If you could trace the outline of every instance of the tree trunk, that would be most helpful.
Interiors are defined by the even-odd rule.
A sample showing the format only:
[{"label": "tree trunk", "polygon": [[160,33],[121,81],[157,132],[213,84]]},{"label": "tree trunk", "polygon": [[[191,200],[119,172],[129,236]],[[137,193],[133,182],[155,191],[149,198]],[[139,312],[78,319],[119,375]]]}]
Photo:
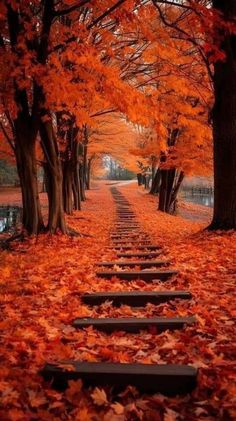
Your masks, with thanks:
[{"label": "tree trunk", "polygon": [[71,158],[67,157],[63,163],[63,200],[64,210],[67,214],[72,215],[73,211],[73,170]]},{"label": "tree trunk", "polygon": [[83,178],[84,190],[87,189],[88,189],[88,179],[87,177],[88,173],[88,169],[87,152],[87,143],[84,144],[83,153]]},{"label": "tree trunk", "polygon": [[91,165],[92,159],[91,157],[88,161],[87,170],[87,189],[90,190],[91,178]]},{"label": "tree trunk", "polygon": [[73,169],[73,181],[72,185],[74,202],[74,209],[77,210],[81,210],[81,189],[79,175],[79,158],[78,160],[79,155],[79,151],[80,147],[78,142],[74,142],[74,146],[73,151],[72,158],[74,162]]},{"label": "tree trunk", "polygon": [[79,175],[80,189],[80,193],[81,201],[85,201],[86,199],[85,195],[84,180],[84,169],[82,164],[80,164],[79,167]]},{"label": "tree trunk", "polygon": [[44,229],[43,219],[40,206],[37,175],[37,168],[35,146],[35,141],[31,137],[25,123],[18,118],[16,122],[16,161],[20,182],[22,195],[23,211],[23,226],[28,234],[37,234]]},{"label": "tree trunk", "polygon": [[[223,35],[221,47],[226,56],[225,60],[219,61],[215,64],[214,81],[215,103],[213,109],[213,128],[214,150],[214,210],[213,219],[209,229],[220,229],[227,230],[236,228],[236,37],[228,32]],[[236,0],[213,0],[213,7],[217,8],[223,15],[227,19],[236,19]]]},{"label": "tree trunk", "polygon": [[75,170],[74,168],[73,180],[73,184],[72,184],[74,203],[74,209],[77,210],[81,210],[81,195],[80,186],[79,173],[78,166],[76,166]]},{"label": "tree trunk", "polygon": [[45,156],[48,164],[47,169],[48,173],[49,187],[48,197],[49,205],[48,228],[49,232],[53,234],[59,230],[63,233],[67,233],[64,211],[63,200],[63,191],[62,187],[63,179],[62,168],[53,127],[51,121],[41,121],[40,128],[40,134],[43,148]]},{"label": "tree trunk", "polygon": [[184,178],[184,174],[181,170],[180,174],[176,169],[166,169],[161,171],[161,181],[159,199],[159,205],[158,210],[171,214],[175,214],[177,209],[177,195],[182,182]]},{"label": "tree trunk", "polygon": [[159,192],[161,177],[161,172],[159,168],[156,171],[156,172],[152,180],[152,186],[151,184],[150,194],[154,194],[153,195],[158,193]]},{"label": "tree trunk", "polygon": [[138,186],[141,186],[142,184],[142,174],[141,173],[137,173]]}]

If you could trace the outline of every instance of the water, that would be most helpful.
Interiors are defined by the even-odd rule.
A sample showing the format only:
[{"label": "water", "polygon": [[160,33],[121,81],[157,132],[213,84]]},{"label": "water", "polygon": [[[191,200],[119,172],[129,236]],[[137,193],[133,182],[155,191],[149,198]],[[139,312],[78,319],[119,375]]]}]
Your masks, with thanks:
[{"label": "water", "polygon": [[202,205],[213,208],[214,203],[214,199],[213,195],[209,195],[191,194],[185,194],[184,196],[184,200],[188,202],[196,203]]},{"label": "water", "polygon": [[15,206],[0,206],[0,233],[5,232],[11,230],[15,230],[17,224],[21,221],[22,213],[22,208]]}]

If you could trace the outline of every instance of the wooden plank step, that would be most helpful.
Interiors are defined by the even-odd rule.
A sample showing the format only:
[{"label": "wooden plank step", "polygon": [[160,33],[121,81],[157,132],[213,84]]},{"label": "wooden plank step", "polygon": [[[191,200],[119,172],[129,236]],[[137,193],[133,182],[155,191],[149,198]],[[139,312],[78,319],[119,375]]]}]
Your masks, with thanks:
[{"label": "wooden plank step", "polygon": [[135,222],[129,223],[124,222],[126,223],[121,222],[123,223],[119,223],[115,224],[115,226],[116,230],[123,229],[121,230],[128,229],[135,229],[140,228],[140,227],[139,223]]},{"label": "wooden plank step", "polygon": [[161,253],[162,252],[153,252],[149,251],[151,252],[134,253],[128,253],[120,252],[122,253],[117,253],[117,257],[126,258],[148,258],[146,259],[151,258],[159,257]]},{"label": "wooden plank step", "polygon": [[[66,388],[69,380],[75,380],[82,379],[84,386],[114,386],[116,394],[129,385],[134,386],[144,393],[153,393],[158,392],[165,395],[172,396],[190,393],[196,387],[197,381],[197,368],[188,365],[148,364],[105,363],[91,362],[81,362],[69,360],[56,364],[46,364],[40,373],[46,381],[50,382],[54,388],[62,390]],[[68,369],[65,368],[68,364]]]},{"label": "wooden plank step", "polygon": [[119,228],[110,232],[110,235],[114,235],[119,236],[122,234],[126,234],[128,235],[132,234],[138,235],[136,234],[148,235],[145,232],[141,231],[142,230],[138,227],[135,227],[130,231],[131,230],[126,228],[128,227],[122,228],[123,227]]},{"label": "wooden plank step", "polygon": [[111,234],[110,237],[113,240],[117,240],[122,242],[125,240],[128,242],[129,239],[136,239],[136,241],[141,240],[141,241],[149,239],[150,241],[150,238],[146,235],[140,232],[136,233],[129,232],[129,233]]},{"label": "wooden plank step", "polygon": [[176,299],[191,299],[191,293],[184,291],[160,291],[156,292],[148,291],[129,291],[127,292],[118,292],[86,293],[81,296],[83,303],[90,305],[99,305],[107,301],[112,301],[113,306],[121,306],[122,304],[131,306],[132,307],[140,307],[144,306],[148,303],[156,304],[157,305],[161,303]]},{"label": "wooden plank step", "polygon": [[127,209],[119,209],[121,210],[117,209],[116,212],[118,214],[123,214],[134,215],[136,214],[132,211]]},{"label": "wooden plank step", "polygon": [[150,245],[150,240],[149,238],[145,239],[146,238],[140,238],[136,239],[128,238],[124,237],[126,238],[118,239],[113,239],[112,243],[113,242],[116,245],[125,245],[134,244],[134,246],[138,245],[142,245],[146,244]]},{"label": "wooden plank step", "polygon": [[120,267],[127,267],[125,266],[132,267],[139,266],[142,268],[149,268],[153,266],[157,266],[157,267],[165,265],[167,265],[171,262],[160,260],[150,260],[152,261],[147,260],[145,261],[122,261],[104,262],[100,262],[95,265],[97,266],[108,267],[112,267],[116,265]]},{"label": "wooden plank step", "polygon": [[127,216],[134,217],[135,215],[135,213],[129,212],[119,211],[115,213],[118,215],[116,216],[121,217]]},{"label": "wooden plank step", "polygon": [[131,245],[116,245],[112,247],[113,249],[118,250],[122,248],[127,250],[135,248],[135,249],[140,250],[160,250],[160,246],[148,245],[134,245],[135,244]]},{"label": "wooden plank step", "polygon": [[109,234],[113,237],[130,236],[146,235],[146,234],[139,230],[121,230],[117,231],[113,231]]},{"label": "wooden plank step", "polygon": [[118,221],[116,222],[121,224],[126,223],[131,223],[129,224],[134,223],[138,222],[137,221],[136,218],[126,217],[122,217],[121,219],[121,217],[115,221]]},{"label": "wooden plank step", "polygon": [[166,330],[174,330],[183,329],[185,326],[194,324],[197,320],[193,317],[177,317],[171,318],[165,317],[143,318],[138,318],[134,317],[132,318],[79,318],[74,320],[72,324],[74,328],[86,328],[91,326],[96,329],[107,333],[111,333],[115,331],[124,331],[130,333],[137,333],[143,330],[148,330],[155,327],[157,334]]},{"label": "wooden plank step", "polygon": [[120,225],[116,225],[115,228],[117,232],[123,231],[134,230],[140,230],[140,228],[139,224],[118,224]]},{"label": "wooden plank step", "polygon": [[111,279],[112,277],[116,277],[122,280],[127,280],[127,281],[140,279],[144,281],[151,281],[156,279],[160,280],[165,281],[171,277],[178,274],[178,272],[174,270],[156,271],[158,270],[146,270],[142,271],[105,271],[97,272],[96,275],[98,277],[107,279]]}]

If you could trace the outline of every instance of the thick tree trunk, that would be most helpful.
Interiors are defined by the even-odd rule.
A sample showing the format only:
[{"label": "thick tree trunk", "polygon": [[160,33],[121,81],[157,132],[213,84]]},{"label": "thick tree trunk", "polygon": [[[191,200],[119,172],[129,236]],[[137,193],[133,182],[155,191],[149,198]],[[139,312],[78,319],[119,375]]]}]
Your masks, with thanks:
[{"label": "thick tree trunk", "polygon": [[184,174],[181,170],[180,174],[176,169],[166,169],[161,171],[161,181],[159,197],[159,205],[158,210],[171,214],[175,214],[177,209],[177,196],[182,182],[184,178]]},{"label": "thick tree trunk", "polygon": [[152,186],[151,184],[150,194],[156,195],[159,191],[161,178],[161,172],[159,168],[156,171],[156,172],[152,180]]},{"label": "thick tree trunk", "polygon": [[[215,102],[213,110],[213,127],[214,149],[214,209],[213,220],[209,228],[227,230],[236,228],[236,36],[229,33],[225,33],[221,48],[225,53],[226,57],[225,60],[220,61],[215,64],[214,80]],[[213,0],[213,6],[219,10],[226,19],[236,20],[236,0]]]},{"label": "thick tree trunk", "polygon": [[63,200],[63,191],[62,187],[63,179],[62,168],[53,127],[51,121],[47,121],[45,122],[41,122],[40,127],[40,134],[45,157],[47,161],[48,165],[47,167],[49,184],[49,189],[48,196],[49,206],[48,229],[50,233],[54,234],[59,230],[63,233],[67,233],[64,211]]},{"label": "thick tree trunk", "polygon": [[28,130],[25,126],[25,122],[20,122],[18,118],[16,122],[16,132],[17,136],[16,143],[16,158],[17,168],[19,176],[22,194],[23,212],[23,226],[28,234],[37,234],[44,229],[43,221],[40,204],[39,197],[37,174],[37,168],[35,146],[35,141],[32,139]]}]

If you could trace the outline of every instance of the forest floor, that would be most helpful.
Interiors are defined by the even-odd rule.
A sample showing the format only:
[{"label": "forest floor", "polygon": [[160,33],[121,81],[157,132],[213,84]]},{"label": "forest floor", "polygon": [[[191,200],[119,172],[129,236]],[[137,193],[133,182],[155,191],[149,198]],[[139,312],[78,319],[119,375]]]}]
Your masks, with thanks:
[{"label": "forest floor", "polygon": [[[53,236],[44,235],[14,245],[12,251],[1,251],[0,282],[0,341],[1,357],[0,380],[0,421],[63,420],[94,421],[201,421],[228,421],[236,419],[236,391],[234,369],[236,349],[234,319],[235,315],[236,232],[210,232],[203,231],[209,221],[196,222],[177,216],[171,216],[156,211],[156,199],[147,194],[135,184],[120,186],[119,189],[131,203],[143,230],[151,235],[153,242],[163,247],[162,257],[171,261],[171,267],[179,270],[179,275],[164,283],[156,282],[152,285],[139,280],[127,284],[117,279],[112,280],[112,290],[149,290],[178,289],[191,291],[193,299],[166,303],[156,306],[149,304],[142,309],[125,306],[115,309],[109,301],[99,307],[90,308],[80,302],[80,293],[95,291],[110,291],[111,281],[95,278],[95,262],[113,260],[117,257],[114,252],[106,247],[111,243],[109,237],[115,218],[115,205],[107,184],[100,182],[87,194],[88,198],[81,211],[67,218],[69,226],[86,235],[81,237]],[[111,389],[84,389],[80,381],[70,383],[69,388],[63,393],[52,390],[49,384],[45,384],[37,373],[46,362],[56,362],[69,359],[96,361],[191,364],[199,368],[198,385],[193,394],[183,397],[168,398],[159,394],[143,395],[130,386],[120,396],[113,396]],[[151,331],[138,334],[119,333],[107,334],[90,329],[75,331],[70,322],[77,317],[116,317],[189,316],[194,314],[197,319],[196,325],[177,331],[167,331],[160,334]],[[196,212],[198,206],[193,204]]]}]

